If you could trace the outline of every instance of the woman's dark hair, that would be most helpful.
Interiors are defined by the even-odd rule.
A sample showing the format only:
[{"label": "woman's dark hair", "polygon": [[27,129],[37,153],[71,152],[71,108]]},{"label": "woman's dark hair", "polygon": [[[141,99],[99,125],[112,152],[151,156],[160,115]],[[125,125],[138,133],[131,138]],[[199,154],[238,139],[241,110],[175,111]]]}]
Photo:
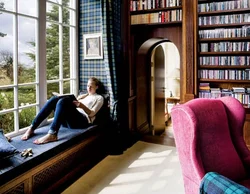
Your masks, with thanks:
[{"label": "woman's dark hair", "polygon": [[96,83],[94,84],[99,87],[98,88],[98,90],[97,88],[96,93],[101,94],[105,94],[106,92],[104,85],[100,80],[95,77],[92,77],[88,79]]},{"label": "woman's dark hair", "polygon": [[95,77],[92,77],[88,79],[91,81],[96,83],[94,84],[99,87],[100,83],[100,80]]}]

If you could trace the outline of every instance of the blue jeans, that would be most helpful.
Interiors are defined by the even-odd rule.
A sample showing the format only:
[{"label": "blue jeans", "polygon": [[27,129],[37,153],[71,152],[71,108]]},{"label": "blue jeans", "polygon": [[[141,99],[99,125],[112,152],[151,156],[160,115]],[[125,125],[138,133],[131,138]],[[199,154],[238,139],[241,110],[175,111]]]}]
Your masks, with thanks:
[{"label": "blue jeans", "polygon": [[32,129],[34,130],[40,125],[42,121],[48,117],[53,110],[54,112],[54,119],[50,127],[50,129],[48,133],[53,134],[57,134],[61,125],[65,123],[68,128],[76,129],[77,128],[84,128],[88,126],[89,126],[88,120],[85,115],[81,114],[76,108],[76,107],[73,103],[71,98],[67,97],[63,97],[59,98],[60,97],[52,96],[46,103],[35,118],[32,123]]}]

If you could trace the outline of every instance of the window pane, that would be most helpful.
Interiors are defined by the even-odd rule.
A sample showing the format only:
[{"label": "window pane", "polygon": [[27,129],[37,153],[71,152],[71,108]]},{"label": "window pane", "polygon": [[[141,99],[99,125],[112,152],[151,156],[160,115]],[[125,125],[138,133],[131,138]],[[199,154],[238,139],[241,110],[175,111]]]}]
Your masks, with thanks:
[{"label": "window pane", "polygon": [[70,78],[70,47],[69,42],[70,44],[69,29],[71,28],[67,27],[63,27],[63,78]]},{"label": "window pane", "polygon": [[28,86],[19,86],[18,91],[18,100],[19,106],[23,106],[36,103],[36,90],[34,85],[30,85]]},{"label": "window pane", "polygon": [[18,0],[18,13],[20,13],[25,14],[31,16],[35,16],[36,18],[37,14],[36,9],[37,4],[37,0]]},{"label": "window pane", "polygon": [[47,7],[46,10],[47,8],[46,12],[47,20],[52,21],[59,22],[59,6],[56,5],[51,3],[47,3]]},{"label": "window pane", "polygon": [[0,111],[6,109],[14,108],[14,93],[13,88],[9,88],[7,89],[0,89]]},{"label": "window pane", "polygon": [[12,112],[13,113],[0,114],[0,128],[2,128],[4,132],[4,134],[6,134],[14,131],[14,113]]},{"label": "window pane", "polygon": [[53,97],[52,92],[56,92],[59,93],[59,83],[48,83],[47,86],[47,93],[48,99],[52,97],[52,95]]},{"label": "window pane", "polygon": [[35,74],[36,47],[35,42],[36,42],[35,38],[36,20],[31,18],[23,17],[19,16],[21,17],[18,17],[18,36],[19,40],[18,49],[18,82],[21,83],[34,82],[36,77]]},{"label": "window pane", "polygon": [[70,2],[69,1],[69,6],[74,9],[76,8],[76,3],[75,5],[76,1],[74,0],[69,0]]},{"label": "window pane", "polygon": [[0,3],[0,9],[4,9],[9,11],[13,11],[14,5],[14,0],[1,0]]},{"label": "window pane", "polygon": [[63,24],[69,24],[69,18],[70,14],[69,16],[70,10],[67,8],[63,7]]},{"label": "window pane", "polygon": [[0,48],[0,85],[6,85],[13,84],[13,15],[11,14],[6,13],[2,13],[1,15],[0,13],[0,27],[1,25],[0,32],[0,43],[1,41]]},{"label": "window pane", "polygon": [[30,107],[28,108],[27,108],[19,110],[19,127],[20,129],[23,128],[27,127],[31,125],[33,119],[35,118],[36,114],[36,108],[34,107]]},{"label": "window pane", "polygon": [[70,7],[70,0],[62,0],[62,5],[65,7]]},{"label": "window pane", "polygon": [[46,56],[47,74],[47,80],[51,80],[58,79],[59,77],[59,27],[57,24],[49,23],[47,21],[46,42]]},{"label": "window pane", "polygon": [[70,81],[65,81],[63,85],[63,92],[64,94],[69,93],[70,93]]}]

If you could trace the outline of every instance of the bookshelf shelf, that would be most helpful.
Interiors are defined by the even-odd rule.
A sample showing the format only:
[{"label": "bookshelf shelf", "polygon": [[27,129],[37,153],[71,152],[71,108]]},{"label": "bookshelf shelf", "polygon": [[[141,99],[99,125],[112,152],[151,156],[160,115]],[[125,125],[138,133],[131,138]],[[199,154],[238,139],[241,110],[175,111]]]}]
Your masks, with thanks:
[{"label": "bookshelf shelf", "polygon": [[174,21],[172,22],[168,22],[154,23],[147,23],[143,24],[145,23],[141,24],[131,24],[131,27],[146,27],[161,26],[165,26],[172,25],[170,26],[175,25],[182,25],[182,21]]},{"label": "bookshelf shelf", "polygon": [[249,84],[249,80],[233,80],[225,79],[227,80],[223,79],[201,79],[198,81],[203,82],[213,82],[228,83],[244,83]]},{"label": "bookshelf shelf", "polygon": [[198,3],[205,3],[218,2],[223,2],[232,1],[234,0],[198,0]]},{"label": "bookshelf shelf", "polygon": [[182,6],[172,6],[174,7],[159,8],[154,9],[140,10],[134,11],[130,11],[130,15],[136,15],[141,14],[152,13],[159,12],[163,11],[176,10],[182,9]]},{"label": "bookshelf shelf", "polygon": [[250,55],[250,51],[231,51],[233,52],[229,51],[231,52],[199,52],[199,55],[202,56],[217,56],[221,55],[222,57],[222,55],[227,56],[229,55],[240,56]]},{"label": "bookshelf shelf", "polygon": [[214,11],[206,12],[201,12],[197,15],[201,16],[205,16],[220,15],[226,15],[231,14],[229,15],[233,14],[242,13],[246,13],[250,12],[250,9],[248,8],[243,8],[239,9],[225,10]]},{"label": "bookshelf shelf", "polygon": [[201,25],[197,28],[201,29],[199,30],[204,29],[209,29],[224,28],[232,28],[236,27],[249,26],[250,24],[250,22],[244,22],[242,23],[238,23],[224,24],[208,25]]},{"label": "bookshelf shelf", "polygon": [[244,65],[239,66],[241,65],[200,65],[199,68],[202,69],[250,69],[250,66]]},{"label": "bookshelf shelf", "polygon": [[232,42],[243,41],[250,41],[250,36],[246,37],[240,37],[224,38],[203,38],[199,39],[199,42],[221,42],[228,41]]},{"label": "bookshelf shelf", "polygon": [[248,105],[246,105],[244,106],[246,114],[250,114],[250,107],[249,109]]}]

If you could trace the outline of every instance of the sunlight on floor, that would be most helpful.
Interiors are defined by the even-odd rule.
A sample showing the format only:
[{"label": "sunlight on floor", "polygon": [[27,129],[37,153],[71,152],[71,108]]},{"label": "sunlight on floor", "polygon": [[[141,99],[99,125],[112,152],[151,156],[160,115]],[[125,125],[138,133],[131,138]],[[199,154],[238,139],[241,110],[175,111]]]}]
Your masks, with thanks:
[{"label": "sunlight on floor", "polygon": [[[172,152],[172,150],[168,150],[156,153],[150,152],[146,152],[139,156],[139,158],[131,163],[128,167],[129,170],[133,169],[133,172],[129,173],[128,172],[120,174],[110,182],[109,186],[106,187],[101,190],[100,194],[130,194],[142,192],[142,190],[152,191],[152,193],[157,193],[158,190],[161,190],[168,186],[168,182],[166,178],[174,175],[175,170],[171,166],[171,165],[166,163],[165,168],[160,170],[157,166],[163,165],[164,161],[169,160],[170,163],[176,162],[178,164],[178,156],[172,156],[170,161],[169,156]],[[145,188],[145,184],[147,185]]]},{"label": "sunlight on floor", "polygon": [[119,175],[110,183],[111,185],[114,184],[122,183],[133,182],[149,179],[153,174],[155,172],[151,171],[149,171],[147,172],[130,173],[122,174]]},{"label": "sunlight on floor", "polygon": [[167,194],[184,194],[184,188],[180,165],[177,152],[175,147],[168,146],[138,141],[121,155],[108,156],[64,191],[63,194],[79,193],[90,194]]}]

